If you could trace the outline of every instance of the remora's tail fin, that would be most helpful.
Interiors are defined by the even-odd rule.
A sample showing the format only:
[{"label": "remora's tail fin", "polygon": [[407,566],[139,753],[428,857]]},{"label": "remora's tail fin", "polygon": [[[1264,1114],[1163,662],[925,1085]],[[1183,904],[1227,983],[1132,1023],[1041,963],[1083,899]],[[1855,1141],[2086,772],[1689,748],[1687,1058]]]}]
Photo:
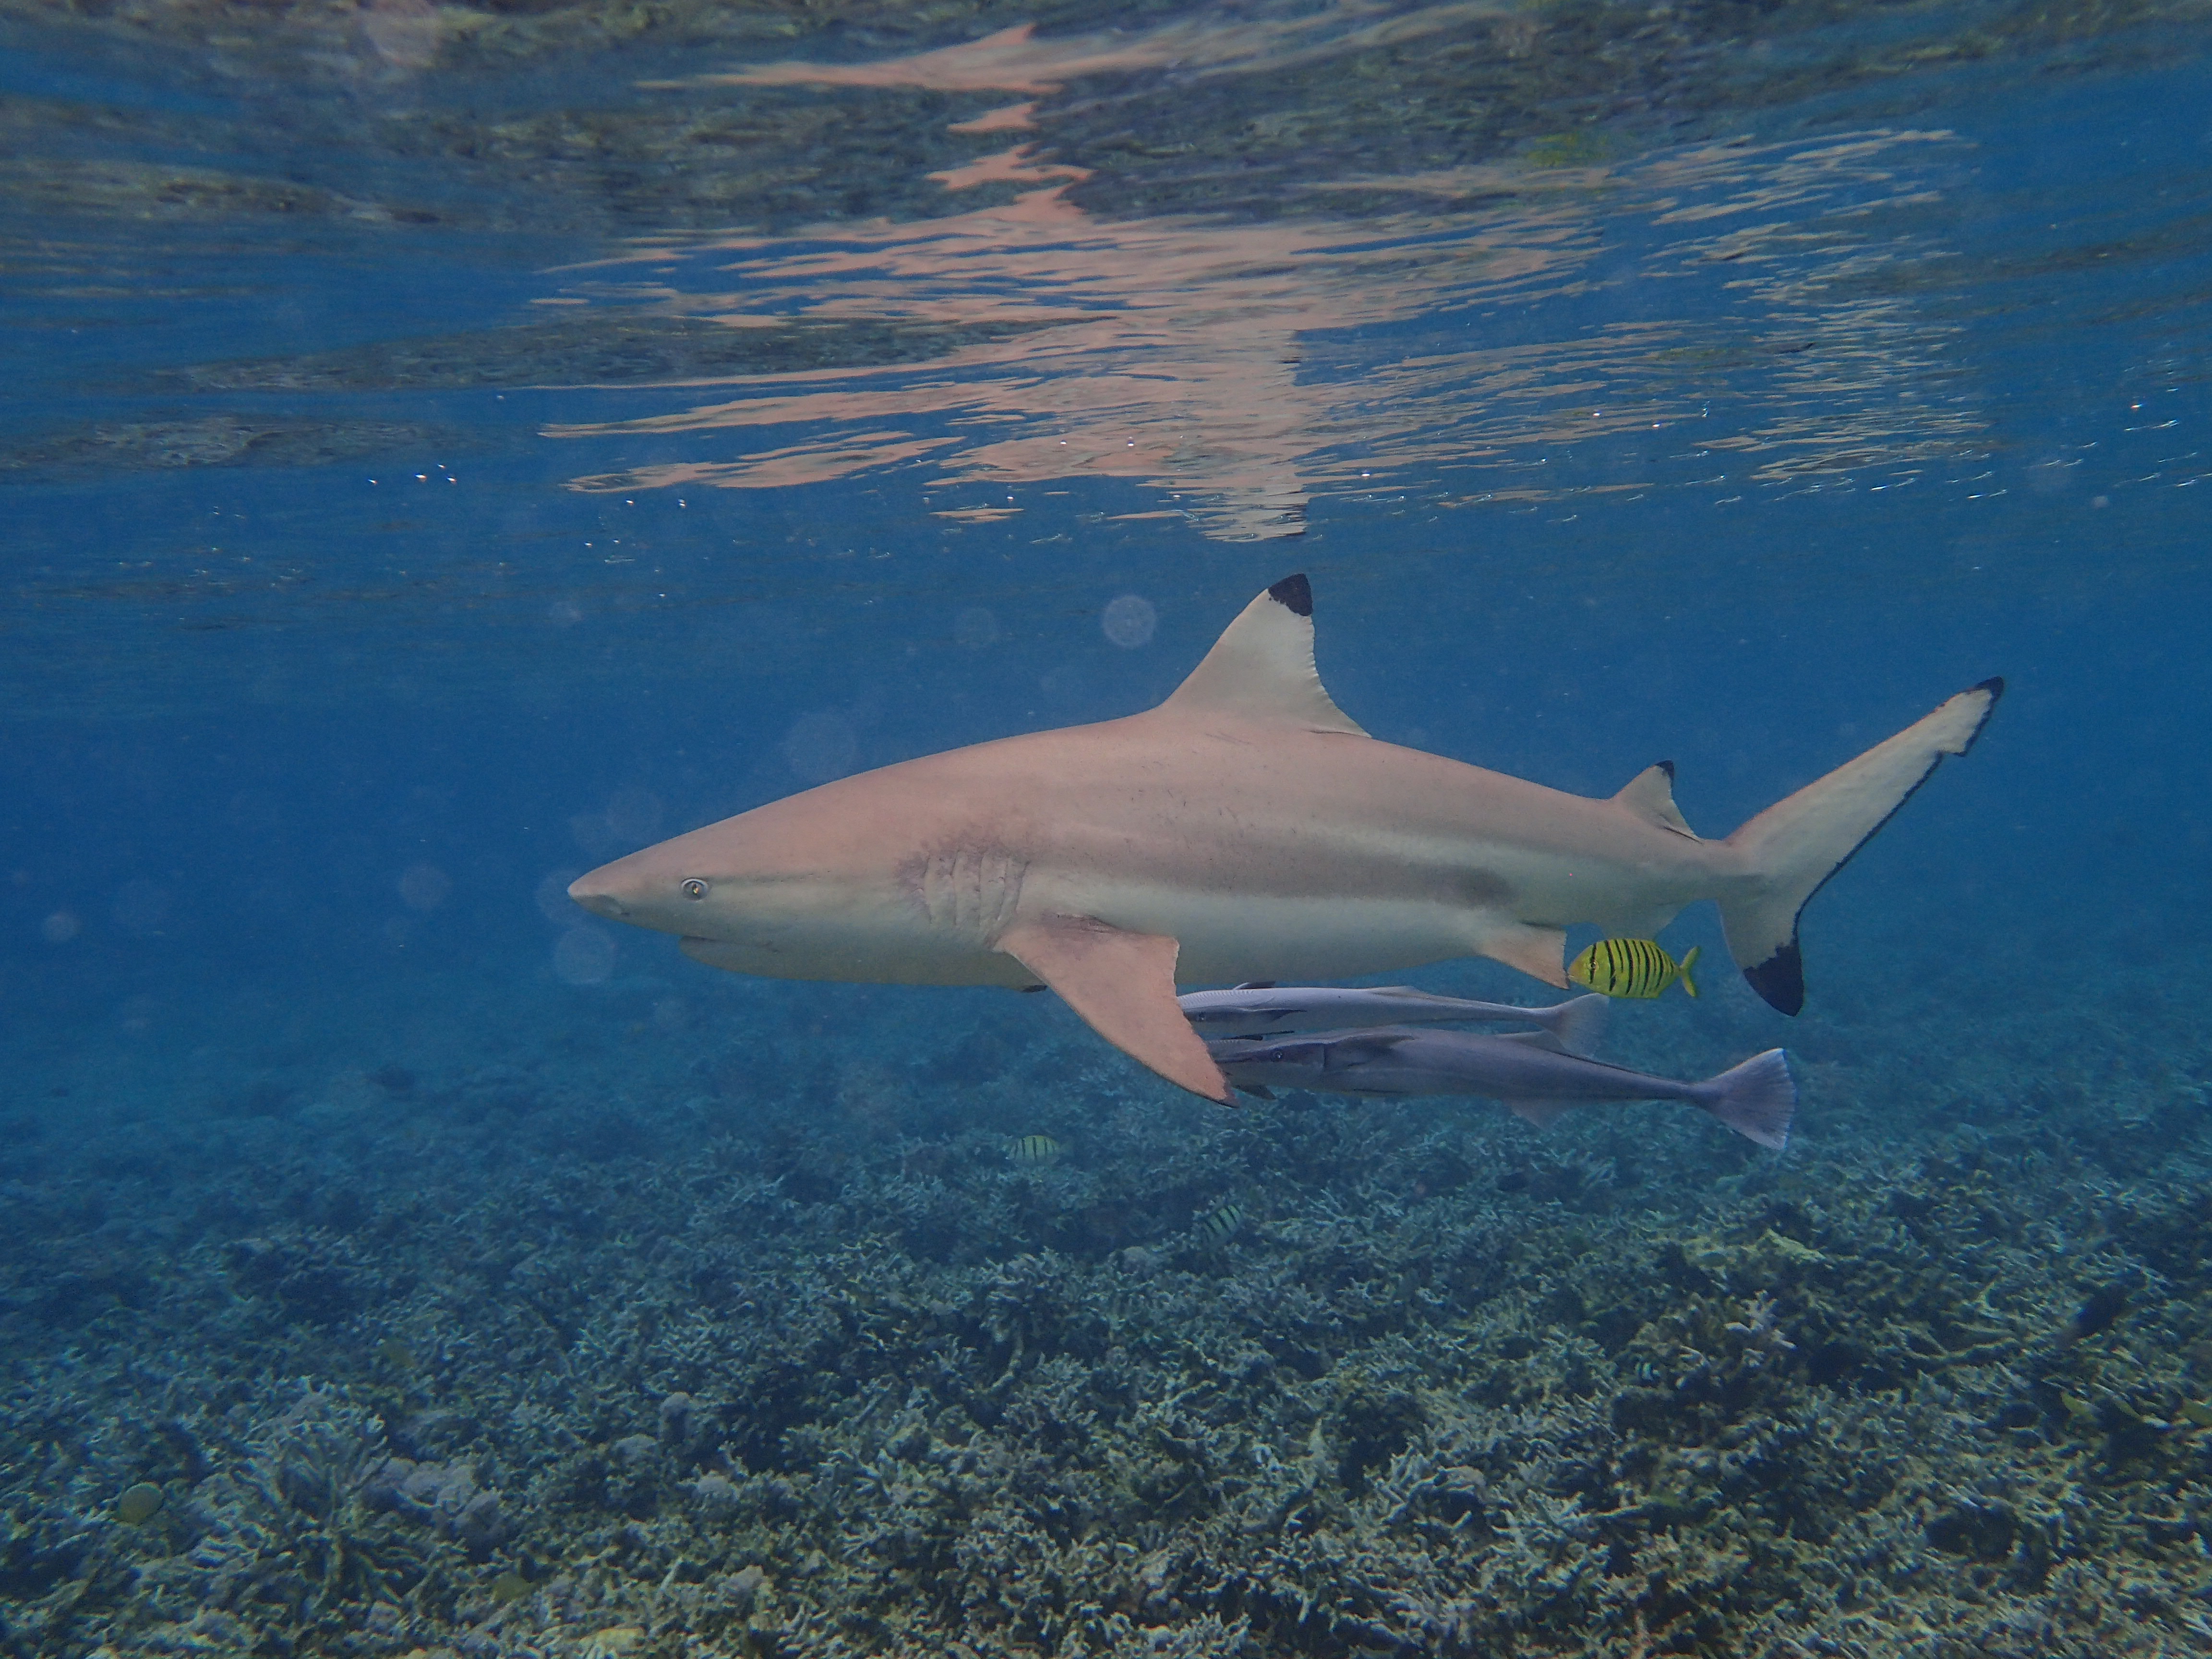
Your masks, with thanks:
[{"label": "remora's tail fin", "polygon": [[1610,1000],[1601,994],[1594,993],[1570,1000],[1548,1010],[1539,1011],[1548,1017],[1539,1022],[1555,1036],[1568,1052],[1586,1058],[1596,1055],[1607,1023]]},{"label": "remora's tail fin", "polygon": [[1805,998],[1797,933],[1798,914],[1817,890],[1894,813],[1946,755],[1962,755],[1969,749],[2003,690],[2003,680],[1994,678],[1954,696],[1923,719],[1748,821],[1728,839],[1741,852],[1757,883],[1750,891],[1722,900],[1722,915],[1728,947],[1747,981],[1769,1004],[1786,1014],[1798,1013]]},{"label": "remora's tail fin", "polygon": [[1767,1050],[1708,1080],[1704,1086],[1712,1093],[1698,1103],[1728,1127],[1762,1146],[1780,1152],[1785,1146],[1796,1102],[1796,1086],[1788,1068],[1784,1049]]}]

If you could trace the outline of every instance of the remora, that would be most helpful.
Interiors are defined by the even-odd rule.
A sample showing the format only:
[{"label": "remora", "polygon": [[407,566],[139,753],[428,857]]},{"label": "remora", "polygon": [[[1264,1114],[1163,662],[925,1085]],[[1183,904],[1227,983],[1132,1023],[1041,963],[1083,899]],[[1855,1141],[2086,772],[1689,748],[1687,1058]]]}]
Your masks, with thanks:
[{"label": "remora", "polygon": [[1804,998],[1796,921],[1802,905],[1948,755],[1966,751],[2003,688],[1987,680],[1716,842],[1698,839],[1674,806],[1671,762],[1648,768],[1611,799],[1585,799],[1371,738],[1334,704],[1316,674],[1310,584],[1293,574],[1254,599],[1174,694],[1156,708],[1119,720],[999,739],[847,777],[655,845],[580,877],[569,895],[593,913],[681,936],[684,951],[706,964],[776,978],[1053,988],[1103,1036],[1172,1082],[1227,1104],[1231,1089],[1176,1000],[1176,982],[1347,978],[1480,954],[1564,988],[1565,928],[1577,922],[1650,938],[1692,901],[1717,899],[1735,961],[1770,1005],[1794,1014]]},{"label": "remora", "polygon": [[1668,1079],[1571,1054],[1546,1032],[1498,1036],[1399,1027],[1328,1032],[1277,1039],[1216,1039],[1209,1048],[1237,1087],[1257,1092],[1278,1084],[1338,1093],[1398,1097],[1478,1095],[1499,1099],[1514,1113],[1540,1128],[1575,1105],[1647,1099],[1681,1100],[1699,1106],[1738,1133],[1778,1152],[1785,1147],[1796,1092],[1782,1049],[1770,1049],[1715,1077],[1692,1082]]},{"label": "remora", "polygon": [[1607,1020],[1609,1000],[1595,993],[1545,1007],[1527,1007],[1449,997],[1405,987],[1362,988],[1242,985],[1230,989],[1192,992],[1177,998],[1188,1021],[1209,1041],[1364,1027],[1461,1023],[1530,1023],[1551,1033],[1571,1053],[1593,1056]]}]

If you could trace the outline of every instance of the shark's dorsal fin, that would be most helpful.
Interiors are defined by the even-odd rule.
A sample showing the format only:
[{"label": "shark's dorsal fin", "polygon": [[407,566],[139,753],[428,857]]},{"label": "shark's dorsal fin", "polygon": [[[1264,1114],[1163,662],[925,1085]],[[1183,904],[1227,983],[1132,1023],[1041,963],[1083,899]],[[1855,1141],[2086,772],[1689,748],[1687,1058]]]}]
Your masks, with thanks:
[{"label": "shark's dorsal fin", "polygon": [[1303,574],[1279,580],[1254,600],[1229,626],[1201,662],[1160,708],[1165,713],[1200,716],[1228,714],[1249,720],[1292,724],[1308,730],[1364,736],[1368,734],[1334,704],[1322,684],[1315,662],[1310,587]]},{"label": "shark's dorsal fin", "polygon": [[1616,794],[1613,800],[1653,824],[1694,840],[1698,839],[1681,815],[1671,794],[1675,767],[1671,761],[1663,761],[1649,767],[1637,775]]}]

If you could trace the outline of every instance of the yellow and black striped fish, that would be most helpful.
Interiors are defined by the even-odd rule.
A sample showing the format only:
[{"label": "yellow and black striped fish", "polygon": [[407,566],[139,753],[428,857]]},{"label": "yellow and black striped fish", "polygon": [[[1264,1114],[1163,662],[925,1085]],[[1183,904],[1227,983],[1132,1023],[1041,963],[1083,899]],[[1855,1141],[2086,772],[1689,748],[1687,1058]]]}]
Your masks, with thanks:
[{"label": "yellow and black striped fish", "polygon": [[1218,1244],[1225,1241],[1239,1229],[1244,1214],[1239,1206],[1232,1203],[1224,1205],[1198,1218],[1192,1230],[1206,1243]]},{"label": "yellow and black striped fish", "polygon": [[1577,956],[1566,969],[1567,977],[1575,983],[1612,998],[1656,999],[1679,979],[1685,994],[1694,1000],[1699,995],[1690,972],[1701,948],[1693,946],[1679,963],[1657,943],[1645,939],[1621,938],[1596,941]]},{"label": "yellow and black striped fish", "polygon": [[1032,1133],[1015,1139],[1008,1146],[1008,1157],[1013,1163],[1024,1164],[1043,1164],[1057,1159],[1062,1150],[1061,1144],[1050,1136],[1043,1133]]}]

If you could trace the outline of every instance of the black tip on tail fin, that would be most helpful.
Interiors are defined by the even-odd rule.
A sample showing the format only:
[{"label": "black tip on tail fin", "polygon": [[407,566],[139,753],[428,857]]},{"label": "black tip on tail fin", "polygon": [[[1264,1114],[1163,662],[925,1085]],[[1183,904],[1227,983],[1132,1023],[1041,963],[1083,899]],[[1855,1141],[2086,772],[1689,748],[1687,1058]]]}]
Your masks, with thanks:
[{"label": "black tip on tail fin", "polygon": [[1308,579],[1303,573],[1290,575],[1271,585],[1267,591],[1270,597],[1300,617],[1310,617],[1313,611],[1312,594]]},{"label": "black tip on tail fin", "polygon": [[1700,1103],[1726,1127],[1762,1146],[1778,1152],[1784,1149],[1796,1103],[1796,1090],[1783,1049],[1768,1049],[1708,1081],[1713,1096]]},{"label": "black tip on tail fin", "polygon": [[1802,1011],[1805,999],[1802,953],[1794,936],[1765,961],[1742,970],[1744,978],[1759,995],[1778,1011],[1793,1017]]}]

